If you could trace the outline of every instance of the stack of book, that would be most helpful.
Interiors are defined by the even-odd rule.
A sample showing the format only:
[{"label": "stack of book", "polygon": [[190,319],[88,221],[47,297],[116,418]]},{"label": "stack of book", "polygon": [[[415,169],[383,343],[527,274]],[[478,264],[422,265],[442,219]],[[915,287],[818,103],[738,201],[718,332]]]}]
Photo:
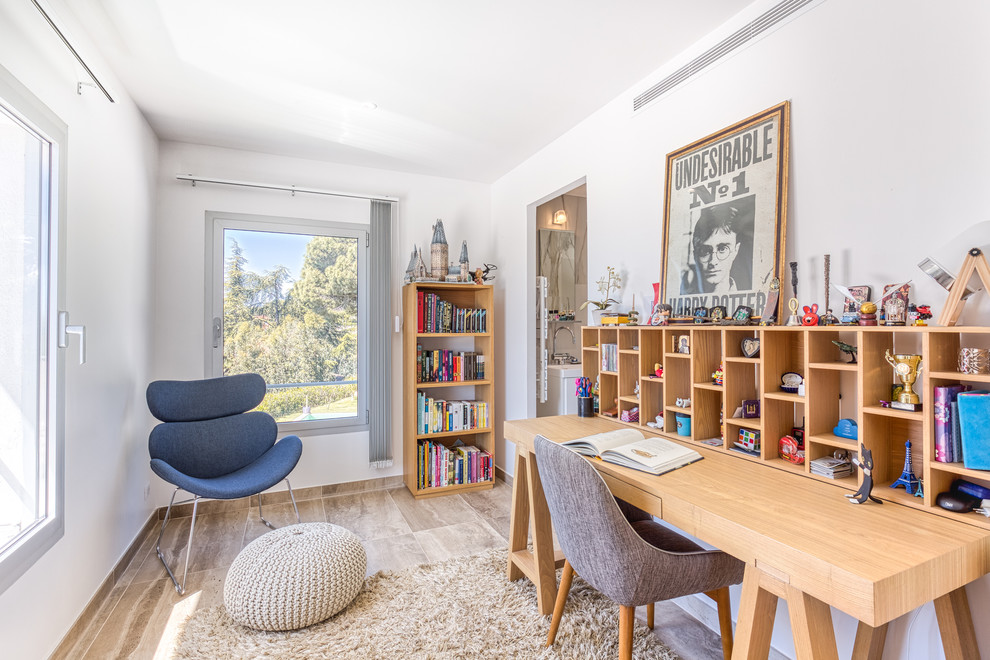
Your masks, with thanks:
[{"label": "stack of book", "polygon": [[460,308],[447,301],[440,299],[437,294],[418,291],[417,310],[418,332],[433,333],[483,333],[487,331],[487,310],[482,308]]},{"label": "stack of book", "polygon": [[446,382],[480,380],[485,380],[485,356],[474,352],[456,351],[444,349],[424,350],[422,345],[417,345],[417,378],[419,383],[434,382]]},{"label": "stack of book", "polygon": [[449,401],[428,397],[424,392],[417,392],[417,433],[422,434],[469,430],[479,428],[488,428],[490,424],[488,404],[484,401]]},{"label": "stack of book", "polygon": [[601,371],[612,372],[618,371],[618,344],[604,343],[601,346]]},{"label": "stack of book", "polygon": [[466,446],[458,440],[454,446],[448,447],[440,443],[425,441],[418,442],[418,476],[419,488],[442,487],[456,485],[478,483],[492,480],[492,454],[473,446]]},{"label": "stack of book", "polygon": [[853,466],[848,458],[837,458],[830,456],[826,456],[810,461],[810,467],[811,473],[826,477],[832,479],[838,479],[852,475]]}]

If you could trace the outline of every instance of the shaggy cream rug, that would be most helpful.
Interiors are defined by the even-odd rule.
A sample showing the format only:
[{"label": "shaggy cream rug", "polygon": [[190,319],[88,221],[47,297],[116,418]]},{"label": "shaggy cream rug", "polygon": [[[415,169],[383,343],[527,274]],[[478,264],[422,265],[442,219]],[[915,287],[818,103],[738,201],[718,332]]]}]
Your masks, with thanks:
[{"label": "shaggy cream rug", "polygon": [[[192,614],[179,638],[174,657],[186,659],[232,659],[263,658],[385,660],[402,659],[433,660],[495,658],[546,659],[615,659],[618,646],[618,607],[576,576],[554,647],[543,649],[551,618],[538,614],[534,587],[528,579],[510,582],[505,578],[506,550],[494,550],[484,554],[396,571],[385,571],[368,578],[363,589],[350,606],[328,620],[302,630],[279,633],[254,631],[234,623],[221,605]],[[634,657],[638,660],[674,660],[678,657],[638,621],[634,630]]]}]

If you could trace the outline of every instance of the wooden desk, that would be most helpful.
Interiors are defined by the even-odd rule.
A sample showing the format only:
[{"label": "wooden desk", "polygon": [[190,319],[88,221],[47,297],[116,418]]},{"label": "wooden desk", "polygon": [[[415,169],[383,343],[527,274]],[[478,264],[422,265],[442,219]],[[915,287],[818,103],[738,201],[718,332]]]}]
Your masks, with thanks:
[{"label": "wooden desk", "polygon": [[[831,659],[838,658],[829,604],[860,621],[853,658],[881,658],[887,623],[933,599],[947,659],[980,658],[964,585],[990,572],[990,531],[892,503],[859,505],[849,504],[839,489],[808,478],[696,446],[705,459],[660,477],[599,461],[593,461],[615,495],[746,562],[733,659],[751,660],[768,657],[777,598],[787,599],[797,658]],[[533,438],[537,433],[558,442],[618,428],[605,419],[561,416],[504,422],[504,436],[516,444],[508,573],[509,580],[527,576],[536,584],[540,612],[551,613],[556,592],[555,569],[564,559],[553,551],[550,519],[533,452]],[[527,531],[532,531],[533,551],[527,550]]]}]

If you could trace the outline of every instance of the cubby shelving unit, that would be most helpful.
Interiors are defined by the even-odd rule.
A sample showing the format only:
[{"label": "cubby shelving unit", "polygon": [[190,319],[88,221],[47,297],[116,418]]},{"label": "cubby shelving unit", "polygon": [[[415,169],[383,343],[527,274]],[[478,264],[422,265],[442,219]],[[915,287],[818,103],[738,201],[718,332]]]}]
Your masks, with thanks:
[{"label": "cubby shelving unit", "polygon": [[[861,441],[874,455],[874,496],[990,529],[990,519],[975,513],[957,514],[936,507],[935,497],[959,477],[990,488],[990,471],[968,469],[962,464],[935,461],[933,387],[958,383],[990,391],[990,376],[959,373],[956,358],[961,347],[990,348],[990,327],[871,327],[849,326],[806,327],[681,324],[661,326],[582,327],[582,374],[600,383],[601,410],[640,408],[639,421],[624,423],[690,443],[701,443],[744,460],[754,461],[854,491],[859,487],[861,472],[835,480],[811,474],[809,461],[841,451],[856,455]],[[881,406],[880,401],[890,401],[892,386],[900,383],[885,356],[885,352],[923,355],[922,370],[913,389],[923,398],[921,411],[907,411]],[[778,440],[798,426],[805,429],[805,463],[797,466],[778,457]],[[912,470],[923,482],[923,496],[908,495],[903,488],[890,488],[904,470],[906,440],[912,443]],[[761,432],[759,457],[732,450],[741,428]],[[793,371],[804,377],[804,393],[781,391],[781,375]],[[619,358],[615,370],[602,371],[601,345],[616,344]],[[840,419],[855,419],[860,435],[855,441],[833,433]],[[759,418],[732,417],[745,400],[760,400]],[[691,415],[691,434],[677,435],[676,413]],[[760,353],[748,358],[740,347],[746,338],[760,341]],[[855,364],[834,342],[842,342],[858,348]],[[663,413],[663,429],[654,430],[645,425]],[[712,372],[722,365],[723,385],[713,384]],[[654,364],[663,364],[663,378],[654,377]],[[676,401],[691,398],[691,407],[677,407]],[[689,352],[679,352],[685,336]],[[638,381],[639,398],[632,396]]]},{"label": "cubby shelving unit", "polygon": [[[450,447],[458,440],[494,455],[493,431],[491,422],[495,419],[494,400],[495,375],[493,299],[493,288],[489,285],[425,282],[405,284],[403,291],[403,460],[404,483],[416,498],[493,488],[494,479],[444,486],[420,487],[419,444],[426,439]],[[454,401],[484,402],[487,406],[489,424],[475,428],[441,432],[423,433],[417,427],[417,397],[420,391],[433,398]],[[485,357],[484,378],[443,382],[420,382],[417,361],[417,345],[426,350],[449,350],[474,353]],[[419,293],[438,295],[439,299],[463,309],[486,310],[485,332],[418,332]]]}]

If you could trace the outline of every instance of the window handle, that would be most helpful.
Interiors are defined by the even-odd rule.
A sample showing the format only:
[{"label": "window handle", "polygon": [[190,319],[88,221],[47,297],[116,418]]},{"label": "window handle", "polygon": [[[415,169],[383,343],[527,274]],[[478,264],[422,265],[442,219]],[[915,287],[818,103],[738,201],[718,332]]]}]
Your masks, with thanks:
[{"label": "window handle", "polygon": [[78,335],[79,339],[79,364],[86,364],[86,327],[83,325],[68,325],[68,312],[61,310],[58,314],[58,347],[63,348],[68,348],[68,335]]},{"label": "window handle", "polygon": [[212,335],[213,333],[212,346],[214,348],[219,348],[222,335],[222,328],[221,321],[220,317],[214,317],[212,323]]}]

